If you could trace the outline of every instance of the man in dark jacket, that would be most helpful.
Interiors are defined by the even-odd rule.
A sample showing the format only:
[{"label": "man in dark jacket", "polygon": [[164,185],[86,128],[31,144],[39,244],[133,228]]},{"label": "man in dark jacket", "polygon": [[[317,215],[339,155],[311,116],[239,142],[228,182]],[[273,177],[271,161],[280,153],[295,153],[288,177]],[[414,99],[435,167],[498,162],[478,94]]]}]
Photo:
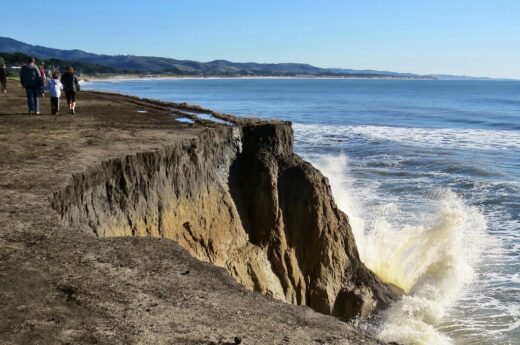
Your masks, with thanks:
[{"label": "man in dark jacket", "polygon": [[42,84],[42,79],[39,68],[35,64],[35,58],[30,58],[27,64],[22,67],[20,73],[20,81],[23,87],[26,91],[28,108],[29,115],[34,114],[39,115],[39,90]]},{"label": "man in dark jacket", "polygon": [[1,60],[0,62],[0,91],[6,93],[7,91],[7,72],[5,62],[4,64]]}]

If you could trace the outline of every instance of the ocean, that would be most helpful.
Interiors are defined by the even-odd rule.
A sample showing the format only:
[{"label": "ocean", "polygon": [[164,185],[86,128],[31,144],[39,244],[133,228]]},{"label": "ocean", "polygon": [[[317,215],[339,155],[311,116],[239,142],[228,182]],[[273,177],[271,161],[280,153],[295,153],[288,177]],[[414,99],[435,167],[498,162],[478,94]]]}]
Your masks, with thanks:
[{"label": "ocean", "polygon": [[[359,326],[377,334],[383,340],[407,344],[520,344],[520,82],[510,81],[363,80],[332,79],[176,79],[172,80],[117,80],[86,83],[84,89],[105,90],[176,102],[186,102],[237,115],[292,121],[295,134],[295,151],[314,164],[328,177],[337,203],[349,215],[362,260],[382,279],[397,285],[406,291],[406,296],[374,321],[356,321]],[[81,110],[81,95],[77,107]]]}]

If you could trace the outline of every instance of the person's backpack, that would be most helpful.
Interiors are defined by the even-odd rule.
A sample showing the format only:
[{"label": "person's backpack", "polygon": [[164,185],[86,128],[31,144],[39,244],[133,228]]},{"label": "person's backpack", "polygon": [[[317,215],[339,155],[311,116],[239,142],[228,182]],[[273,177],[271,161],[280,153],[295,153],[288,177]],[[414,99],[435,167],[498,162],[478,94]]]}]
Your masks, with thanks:
[{"label": "person's backpack", "polygon": [[23,85],[26,88],[36,88],[41,87],[42,79],[39,74],[40,74],[38,70],[34,68],[29,67],[28,65],[23,65],[22,68],[21,73],[22,77]]}]

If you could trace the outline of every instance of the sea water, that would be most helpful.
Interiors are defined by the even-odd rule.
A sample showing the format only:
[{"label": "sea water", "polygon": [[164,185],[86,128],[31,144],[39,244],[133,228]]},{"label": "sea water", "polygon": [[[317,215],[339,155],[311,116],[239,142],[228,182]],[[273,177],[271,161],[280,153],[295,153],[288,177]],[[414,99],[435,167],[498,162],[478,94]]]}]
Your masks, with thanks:
[{"label": "sea water", "polygon": [[285,119],[293,122],[296,152],[317,166],[329,179],[337,204],[349,215],[362,261],[382,279],[401,287],[406,293],[404,298],[371,322],[357,321],[358,325],[378,334],[381,339],[406,344],[520,344],[520,82],[508,81],[364,80],[328,79],[190,79],[172,80],[101,81],[86,84],[85,89],[107,90],[170,101],[191,103],[240,116]]}]

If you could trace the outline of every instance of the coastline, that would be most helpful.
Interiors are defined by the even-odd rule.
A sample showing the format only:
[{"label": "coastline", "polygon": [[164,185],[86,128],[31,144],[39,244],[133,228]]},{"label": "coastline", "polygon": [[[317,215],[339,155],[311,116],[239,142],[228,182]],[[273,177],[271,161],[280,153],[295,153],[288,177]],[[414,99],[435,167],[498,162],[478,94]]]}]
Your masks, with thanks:
[{"label": "coastline", "polygon": [[114,81],[127,81],[150,80],[239,80],[243,79],[260,80],[340,80],[420,80],[435,80],[437,79],[423,78],[386,77],[376,76],[378,77],[359,77],[337,76],[228,76],[182,76],[154,74],[149,74],[138,76],[127,74],[115,74],[113,75],[87,76],[82,76],[81,80],[85,82]]},{"label": "coastline", "polygon": [[80,78],[82,82],[95,82],[128,81],[151,80],[385,80],[408,81],[440,81],[444,82],[455,81],[474,81],[509,82],[519,82],[519,79],[468,77],[450,78],[426,77],[406,77],[390,76],[386,77],[378,76],[371,77],[347,76],[185,76],[175,75],[153,74],[145,74],[136,76],[132,74],[116,74],[106,75],[85,75]]},{"label": "coastline", "polygon": [[[248,244],[240,224],[230,221],[240,217],[232,195],[222,185],[222,167],[231,164],[237,149],[235,130],[215,122],[200,120],[194,124],[179,123],[175,118],[206,110],[201,108],[94,91],[81,92],[77,116],[24,115],[23,92],[11,82],[8,95],[0,95],[2,139],[0,149],[7,154],[0,167],[4,191],[0,199],[7,212],[0,214],[0,274],[10,277],[9,285],[0,284],[3,306],[10,318],[0,320],[0,330],[7,341],[20,344],[35,338],[44,343],[86,343],[89,338],[104,343],[148,342],[208,343],[241,337],[249,344],[265,344],[273,340],[273,332],[290,344],[311,344],[318,340],[330,344],[383,344],[373,336],[333,317],[305,307],[281,302],[267,276],[262,284],[274,294],[266,296],[244,288],[249,270],[263,272],[263,264],[255,258],[254,244]],[[243,151],[259,149],[273,156],[269,162],[280,161],[280,172],[285,165],[305,176],[302,186],[314,195],[319,195],[325,208],[318,229],[331,220],[331,228],[340,228],[352,239],[346,219],[331,201],[330,190],[317,170],[291,153],[292,135],[287,123],[240,118],[248,135],[243,140]],[[381,285],[369,295],[365,291],[378,280],[355,261],[359,270],[352,273],[358,283],[354,307],[374,305],[375,301],[361,299],[386,289]],[[239,275],[232,278],[216,253],[232,253],[222,248],[229,240],[241,245],[237,258],[246,258],[245,267],[237,260],[233,268]],[[356,260],[355,248],[351,239],[347,248],[340,248],[332,241],[333,251],[325,257],[340,255],[337,262]],[[173,206],[185,223],[171,227],[175,219],[164,215],[161,210],[169,210],[168,199],[185,194],[189,199],[178,199]],[[197,225],[200,211],[205,223],[223,224],[216,236]],[[281,184],[280,189],[296,202],[301,197],[300,190]],[[345,304],[345,312],[352,312],[349,300],[354,297],[348,291],[336,305]],[[315,301],[314,308],[324,308],[327,298]],[[174,185],[187,189],[164,195]],[[322,269],[343,272],[341,266]],[[211,112],[215,116],[228,120],[233,118]],[[241,178],[256,178],[245,171]],[[316,296],[329,291],[316,289]],[[165,230],[161,224],[170,224],[171,230]],[[295,261],[292,270],[302,270]],[[286,218],[287,225],[299,221]],[[256,159],[254,154],[243,159]],[[204,199],[190,199],[198,195]]]},{"label": "coastline", "polygon": [[[283,118],[294,123],[296,152],[301,153],[328,177],[339,202],[345,197],[349,199],[340,206],[352,219],[371,221],[372,217],[388,220],[377,212],[377,205],[398,205],[399,209],[391,216],[392,228],[388,229],[358,223],[356,228],[367,230],[356,237],[362,260],[388,280],[393,279],[400,286],[413,276],[400,270],[406,258],[394,259],[392,250],[382,255],[374,255],[405,242],[406,237],[419,236],[422,230],[402,231],[401,239],[384,243],[382,233],[390,236],[408,226],[405,219],[419,223],[427,230],[434,228],[434,219],[447,219],[455,224],[460,222],[438,205],[446,203],[461,216],[471,212],[471,205],[479,205],[480,200],[476,199],[463,183],[452,184],[453,191],[464,199],[458,200],[443,190],[443,178],[451,179],[464,175],[464,181],[495,180],[493,173],[496,167],[487,166],[485,160],[476,172],[462,160],[456,159],[437,163],[433,152],[457,152],[458,158],[476,150],[481,152],[480,159],[488,151],[501,147],[514,150],[518,147],[518,136],[508,128],[498,131],[493,125],[483,129],[473,123],[487,119],[485,108],[505,111],[513,109],[516,95],[508,94],[508,84],[477,82],[347,82],[316,82],[304,80],[300,82],[268,81],[147,82],[111,83],[92,84],[84,89],[115,90],[148,97],[156,97],[164,100],[181,99],[230,113],[257,115],[264,118]],[[489,344],[492,338],[485,327],[479,330],[471,329],[474,314],[462,312],[461,293],[454,282],[466,281],[465,291],[472,297],[479,294],[479,286],[486,286],[487,282],[473,282],[461,275],[450,281],[448,289],[443,282],[451,273],[439,274],[433,281],[435,290],[441,296],[453,296],[449,302],[426,298],[429,305],[442,311],[455,310],[459,317],[448,314],[424,321],[422,312],[408,317],[404,314],[386,321],[383,325],[400,325],[395,334],[404,335],[411,329],[428,326],[431,332],[418,332],[417,336],[423,337],[447,335],[460,342],[471,337],[486,339],[481,342]],[[480,225],[469,226],[462,216],[461,221],[465,224],[427,247],[430,251],[418,256],[417,266],[430,259],[429,253],[437,248],[444,251],[443,259],[457,258],[457,269],[465,265],[477,270],[482,269],[481,263],[471,262],[481,243],[488,242],[480,239],[470,245],[466,235],[464,246],[457,242],[455,234],[462,232],[475,234],[502,227],[503,222],[488,226]],[[378,109],[378,116],[358,123],[355,113],[367,109]],[[477,101],[458,103],[458,99],[470,100],[477,89],[481,95],[487,94],[498,101],[487,100],[481,106]],[[498,152],[493,156],[507,165],[507,160],[500,159],[509,156],[509,162],[517,161],[512,155]],[[423,191],[425,186],[436,194],[418,198],[413,191]],[[472,299],[465,305],[477,314],[482,310]],[[403,117],[385,116],[388,109],[395,109]],[[478,111],[470,118],[465,111],[469,106]],[[419,161],[409,152],[408,147],[413,147],[413,152],[421,152]],[[422,242],[423,238],[408,242],[410,247]],[[512,101],[507,105],[501,105],[501,96]],[[486,186],[482,193],[490,193],[495,188]],[[457,116],[442,118],[437,115],[450,113]],[[494,212],[486,204],[481,212]],[[413,304],[416,299],[410,297],[404,305]],[[401,188],[395,190],[392,181],[397,181]],[[478,212],[468,219],[476,220],[480,218]],[[354,185],[370,191],[360,193]],[[370,233],[370,241],[365,240],[364,233]],[[485,294],[493,296],[493,289],[488,289]],[[367,125],[367,121],[377,121],[377,125]],[[409,253],[423,252],[414,247]],[[447,88],[457,92],[443,94]],[[422,298],[422,292],[414,293],[415,297]],[[431,105],[427,112],[421,109],[426,105]],[[446,325],[457,332],[446,331]],[[346,180],[353,185],[341,185]],[[505,304],[497,306],[498,313]],[[390,337],[385,340],[403,340]],[[423,114],[431,117],[420,119]],[[437,175],[438,171],[450,172]],[[378,250],[370,250],[380,245]],[[346,95],[343,101],[340,94]]]}]

